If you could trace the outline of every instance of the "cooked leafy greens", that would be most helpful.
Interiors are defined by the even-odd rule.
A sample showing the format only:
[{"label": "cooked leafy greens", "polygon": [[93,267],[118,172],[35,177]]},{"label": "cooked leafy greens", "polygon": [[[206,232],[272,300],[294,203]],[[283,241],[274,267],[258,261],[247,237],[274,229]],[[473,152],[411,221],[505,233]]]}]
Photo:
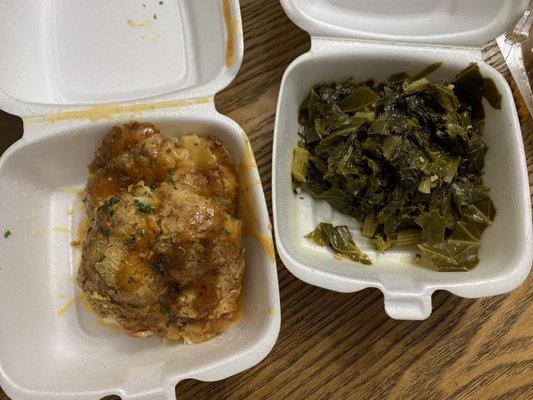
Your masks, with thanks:
[{"label": "cooked leafy greens", "polygon": [[357,247],[347,227],[348,226],[334,226],[328,223],[321,223],[305,237],[312,240],[317,244],[323,246],[328,246],[334,250],[337,253],[353,261],[362,263],[368,265],[372,264],[370,258]]},{"label": "cooked leafy greens", "polygon": [[[487,187],[483,186],[482,177],[487,146],[482,138],[484,120],[483,97],[495,108],[500,108],[501,98],[493,81],[482,77],[477,64],[472,64],[457,74],[453,83],[443,80],[431,83],[425,77],[441,65],[437,62],[413,77],[403,73],[393,75],[385,82],[377,83],[373,80],[359,82],[353,78],[344,81],[315,86],[299,109],[299,142],[294,151],[292,168],[293,188],[297,191],[304,190],[315,198],[325,200],[334,208],[357,219],[361,224],[362,234],[370,239],[377,250],[383,252],[393,246],[416,246],[442,271],[466,271],[477,265],[481,234],[494,220],[495,212]],[[370,261],[345,234],[348,230],[321,223],[309,236],[319,244],[328,244],[343,255],[341,243],[353,252],[353,259]]]}]

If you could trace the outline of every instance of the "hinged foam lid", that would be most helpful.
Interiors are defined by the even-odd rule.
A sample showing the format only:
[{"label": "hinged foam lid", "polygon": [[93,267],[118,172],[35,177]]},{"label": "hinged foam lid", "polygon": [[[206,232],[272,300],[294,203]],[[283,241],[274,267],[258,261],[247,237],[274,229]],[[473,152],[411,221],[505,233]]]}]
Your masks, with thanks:
[{"label": "hinged foam lid", "polygon": [[495,38],[507,30],[527,8],[529,0],[280,0],[287,14],[298,26],[307,31],[313,36],[349,38],[382,41],[405,42],[442,45],[467,46],[480,46],[484,43]]},{"label": "hinged foam lid", "polygon": [[10,113],[25,116],[46,114],[104,103],[150,102],[157,100],[171,100],[214,95],[233,80],[239,69],[243,52],[242,35],[238,0],[197,0],[191,1],[161,0],[93,0],[59,1],[45,0],[33,1],[3,0],[0,4],[1,23],[0,28],[0,108]]}]

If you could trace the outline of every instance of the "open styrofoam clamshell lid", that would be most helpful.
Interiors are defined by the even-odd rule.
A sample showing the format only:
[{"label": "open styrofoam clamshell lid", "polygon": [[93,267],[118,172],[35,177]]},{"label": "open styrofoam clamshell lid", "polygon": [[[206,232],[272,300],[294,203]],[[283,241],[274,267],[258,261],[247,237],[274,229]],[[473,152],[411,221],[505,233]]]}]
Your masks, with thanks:
[{"label": "open styrofoam clamshell lid", "polygon": [[0,28],[0,53],[4,55],[0,72],[0,109],[20,116],[41,115],[85,108],[89,105],[112,103],[152,102],[213,96],[229,84],[236,76],[242,60],[243,44],[238,0],[159,1],[155,0],[81,0],[73,2],[5,0],[0,3],[0,12],[3,22]]},{"label": "open styrofoam clamshell lid", "polygon": [[356,0],[280,0],[286,12],[295,23],[314,37],[333,37],[392,42],[463,46],[479,46],[503,33],[517,20],[527,7],[529,0]]}]

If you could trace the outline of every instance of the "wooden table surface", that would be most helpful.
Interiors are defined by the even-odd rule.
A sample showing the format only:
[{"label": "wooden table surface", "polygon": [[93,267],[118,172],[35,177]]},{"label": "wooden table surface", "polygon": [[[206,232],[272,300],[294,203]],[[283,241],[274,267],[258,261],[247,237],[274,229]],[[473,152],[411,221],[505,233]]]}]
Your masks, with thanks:
[{"label": "wooden table surface", "polygon": [[[446,399],[485,399],[500,400],[533,399],[533,281],[531,277],[511,294],[475,300],[463,299],[442,291],[433,295],[433,313],[427,320],[418,322],[393,320],[384,313],[383,296],[377,289],[368,289],[354,294],[340,294],[307,285],[292,276],[278,258],[278,269],[281,294],[282,320],[280,336],[271,354],[256,367],[220,382],[208,383],[189,380],[179,383],[176,389],[178,399],[210,400],[219,399]],[[217,108],[240,124],[250,137],[262,178],[267,203],[271,204],[271,152],[276,100],[282,75],[291,60],[310,49],[309,36],[298,28],[287,18],[277,0],[241,0],[245,43],[244,62],[236,81],[216,98]],[[531,119],[524,118],[522,122],[531,184],[533,184],[533,131]],[[16,121],[0,116],[0,153],[8,138],[15,135]],[[486,59],[509,77],[496,46],[492,43],[484,47]],[[8,397],[0,391],[0,400]]]}]

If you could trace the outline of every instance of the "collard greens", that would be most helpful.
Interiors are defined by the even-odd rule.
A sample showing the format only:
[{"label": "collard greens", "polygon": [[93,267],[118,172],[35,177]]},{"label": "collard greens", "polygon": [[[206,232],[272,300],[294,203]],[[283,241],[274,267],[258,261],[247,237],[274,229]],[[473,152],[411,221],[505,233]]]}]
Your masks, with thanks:
[{"label": "collard greens", "polygon": [[[315,86],[301,106],[299,114],[299,145],[294,151],[292,171],[294,189],[308,191],[314,198],[325,200],[334,208],[357,219],[361,224],[362,233],[371,240],[377,250],[383,252],[393,246],[417,245],[423,255],[427,257],[442,271],[461,271],[471,269],[477,264],[481,235],[494,219],[495,211],[487,189],[481,182],[487,146],[482,138],[484,120],[483,97],[494,107],[500,108],[501,98],[493,82],[482,77],[476,64],[471,64],[457,75],[454,82],[442,81],[431,83],[425,77],[439,67],[438,62],[412,77],[402,73],[392,76],[385,82],[377,83],[373,80],[359,82],[353,78],[340,82]],[[360,262],[370,261],[360,252],[353,259]],[[317,227],[326,243],[332,244],[324,235],[324,225]]]},{"label": "collard greens", "polygon": [[318,245],[331,247],[334,251],[341,255],[354,261],[369,265],[372,264],[368,256],[359,249],[356,245],[347,226],[334,226],[328,223],[320,223],[316,228],[305,237],[312,240]]}]

